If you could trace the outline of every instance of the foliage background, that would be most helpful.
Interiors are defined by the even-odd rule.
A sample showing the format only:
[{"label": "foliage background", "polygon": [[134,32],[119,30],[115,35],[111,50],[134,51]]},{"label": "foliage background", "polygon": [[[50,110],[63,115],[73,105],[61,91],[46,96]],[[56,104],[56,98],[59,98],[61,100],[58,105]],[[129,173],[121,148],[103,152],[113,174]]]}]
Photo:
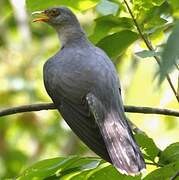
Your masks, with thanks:
[{"label": "foliage background", "polygon": [[[57,0],[45,2],[41,0],[38,1],[28,0],[26,5],[24,0],[0,0],[0,80],[1,84],[0,89],[0,108],[40,102],[51,102],[45,91],[42,78],[42,69],[44,62],[58,50],[60,46],[56,33],[50,27],[45,24],[32,24],[31,12],[51,6],[62,4],[70,7],[74,10],[91,41],[106,50],[113,60],[120,75],[124,103],[130,105],[174,108],[178,108],[177,102],[166,80],[159,86],[155,76],[159,69],[153,57],[141,58],[134,53],[147,49],[137,32],[132,20],[122,1],[115,0],[111,1],[103,0],[79,0],[75,1]],[[66,156],[76,154],[82,156],[93,156],[95,155],[83,144],[79,140],[71,131],[56,111],[42,111],[2,117],[0,119],[0,177],[3,178],[18,176],[24,169],[38,160],[60,156]],[[145,1],[139,0],[134,0],[129,3],[135,16],[145,34],[149,36],[157,51],[161,51],[167,39],[171,32],[179,14],[179,6],[176,0]],[[163,150],[172,143],[179,141],[179,119],[174,117],[153,115],[133,114],[126,114],[132,121],[150,137],[151,137],[159,148]],[[173,68],[171,72],[171,77],[174,84],[177,85],[177,70]],[[147,173],[149,173],[158,167],[149,165],[147,167]],[[151,56],[151,52],[146,56]]]}]

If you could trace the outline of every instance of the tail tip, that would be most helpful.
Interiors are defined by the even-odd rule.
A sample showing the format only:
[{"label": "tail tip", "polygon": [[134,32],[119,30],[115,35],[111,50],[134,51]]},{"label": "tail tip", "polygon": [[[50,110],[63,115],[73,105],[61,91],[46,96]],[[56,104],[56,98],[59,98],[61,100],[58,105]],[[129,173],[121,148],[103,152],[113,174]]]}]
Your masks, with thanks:
[{"label": "tail tip", "polygon": [[146,172],[146,168],[144,168],[140,170],[137,172],[127,171],[123,169],[120,169],[116,167],[117,170],[122,174],[129,176],[134,176],[132,177],[137,176],[138,176],[142,174],[145,174]]}]

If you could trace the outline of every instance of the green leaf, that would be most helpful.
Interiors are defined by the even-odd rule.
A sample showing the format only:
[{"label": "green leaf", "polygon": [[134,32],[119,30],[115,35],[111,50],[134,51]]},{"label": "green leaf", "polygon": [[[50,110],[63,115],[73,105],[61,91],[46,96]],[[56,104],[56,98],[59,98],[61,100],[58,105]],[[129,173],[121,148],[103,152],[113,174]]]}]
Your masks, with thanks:
[{"label": "green leaf", "polygon": [[69,179],[69,177],[70,177],[70,180],[81,180],[85,179],[92,180],[112,180],[110,179],[115,180],[120,180],[118,179],[128,180],[140,180],[141,178],[141,176],[138,176],[134,177],[128,176],[121,174],[111,165],[108,164],[110,163],[104,163],[102,164],[96,168],[92,170],[84,172],[83,172],[79,174],[74,175],[73,177],[68,176],[64,177],[67,179]]},{"label": "green leaf", "polygon": [[136,10],[140,12],[140,10],[145,10],[145,11],[149,10],[155,6],[160,6],[166,1],[164,0],[156,0],[158,1],[154,0],[144,0],[146,1],[142,0],[136,0],[132,3],[134,4],[134,8],[135,12]]},{"label": "green leaf", "polygon": [[38,162],[30,167],[31,168],[26,169],[19,178],[20,180],[24,180],[28,178],[31,179],[35,177],[38,179],[40,178],[44,178],[49,176],[56,172],[59,168],[62,165],[60,164],[64,164],[67,160],[68,161],[67,159],[63,158],[55,158],[51,159],[43,160],[39,162]]},{"label": "green leaf", "polygon": [[133,177],[121,174],[112,166],[111,165],[105,166],[105,164],[101,165],[103,166],[98,167],[95,171],[93,170],[95,172],[91,172],[88,176],[88,180],[105,180],[103,179],[108,180],[120,180],[118,179],[127,180],[140,180],[141,178],[141,176],[137,176]]},{"label": "green leaf", "polygon": [[55,0],[51,1],[37,0],[39,1],[33,0],[29,0],[25,1],[27,2],[27,7],[30,11],[34,11],[41,10],[51,7],[63,5],[66,6],[79,10],[86,10],[95,6],[96,6],[99,1],[100,0],[75,0],[75,2],[74,4],[74,0]]},{"label": "green leaf", "polygon": [[135,133],[135,138],[137,142],[140,146],[142,149],[146,159],[150,160],[154,162],[155,158],[159,155],[160,149],[157,147],[152,138],[150,138],[145,134],[141,133],[137,133],[136,135]]},{"label": "green leaf", "polygon": [[146,58],[155,56],[159,56],[162,54],[160,52],[152,51],[144,50],[136,53],[135,54],[141,58]]},{"label": "green leaf", "polygon": [[101,0],[101,2],[96,6],[96,10],[103,15],[107,15],[111,14],[115,15],[117,13],[119,6],[119,5],[113,2],[111,2],[107,0]]},{"label": "green leaf", "polygon": [[179,5],[178,0],[168,0],[169,4],[171,4],[173,12],[173,14],[175,17],[179,17],[179,10],[178,12],[179,8]]},{"label": "green leaf", "polygon": [[179,8],[178,0],[168,0],[168,1],[173,7],[174,8],[178,7]]},{"label": "green leaf", "polygon": [[154,0],[152,2],[153,5],[157,6],[161,6],[165,1],[166,0],[156,0],[158,1]]},{"label": "green leaf", "polygon": [[179,142],[172,144],[168,146],[165,150],[160,153],[159,162],[159,163],[164,164],[168,164],[172,162],[178,161],[179,159]]},{"label": "green leaf", "polygon": [[177,64],[177,63],[179,56],[179,48],[178,50],[179,44],[179,39],[178,41],[179,33],[179,21],[177,21],[173,30],[173,31],[169,37],[166,45],[162,54],[161,64],[159,74],[159,83],[161,83],[169,72],[171,72],[174,67],[175,63]]},{"label": "green leaf", "polygon": [[113,27],[114,28],[127,29],[129,29],[133,27],[133,22],[131,18],[128,18],[124,17],[120,18],[116,16],[110,15],[106,15],[108,16],[103,16],[96,19],[95,20],[96,23],[93,34],[89,37],[89,38],[92,42],[96,44],[100,40],[106,36],[112,29],[114,33]]},{"label": "green leaf", "polygon": [[[177,172],[178,174],[179,168],[179,161],[178,161],[174,163],[170,163],[170,164],[156,170],[155,170],[146,176],[143,180],[168,180],[175,176],[176,174]],[[178,179],[177,177],[176,180]]]},{"label": "green leaf", "polygon": [[[110,179],[108,177],[108,173],[105,173],[108,171],[106,171],[105,167],[110,167],[110,170],[108,172],[109,172],[111,177],[115,179],[122,177],[122,176],[115,168],[110,165],[108,164],[110,163],[104,163],[102,164],[96,168],[92,170],[80,173],[81,174],[78,174],[71,176],[70,175],[65,177],[67,179],[69,179],[70,176],[70,180],[79,180],[79,179],[81,180],[86,179],[90,180],[91,179],[108,179],[106,180]],[[102,170],[102,174],[101,172]]]},{"label": "green leaf", "polygon": [[75,172],[80,172],[96,168],[100,163],[101,159],[97,158],[82,158],[74,156],[72,157],[65,158],[59,157],[61,158],[55,158],[51,159],[43,160],[31,166],[30,168],[26,169],[18,179],[21,180],[31,179],[35,178],[37,179],[41,179],[54,176],[55,177],[62,177],[68,174]]},{"label": "green leaf", "polygon": [[111,35],[105,37],[100,41],[97,44],[97,46],[101,48],[112,58],[114,58],[122,54],[132,43],[138,39],[138,34],[134,32],[128,30],[125,30],[118,32]]},{"label": "green leaf", "polygon": [[134,15],[137,20],[137,22],[142,26],[140,27],[148,30],[151,28],[155,28],[160,25],[163,24],[161,20],[162,20],[162,15],[166,13],[166,11],[168,12],[170,8],[169,8],[167,3],[165,3],[165,0],[158,0],[160,1],[154,0],[134,0],[133,3],[133,8],[132,10]]},{"label": "green leaf", "polygon": [[151,34],[158,31],[161,31],[168,27],[169,25],[166,20],[160,17],[152,16],[154,17],[147,16],[146,18],[148,17],[149,19],[148,20],[144,25],[144,29],[146,33]]}]

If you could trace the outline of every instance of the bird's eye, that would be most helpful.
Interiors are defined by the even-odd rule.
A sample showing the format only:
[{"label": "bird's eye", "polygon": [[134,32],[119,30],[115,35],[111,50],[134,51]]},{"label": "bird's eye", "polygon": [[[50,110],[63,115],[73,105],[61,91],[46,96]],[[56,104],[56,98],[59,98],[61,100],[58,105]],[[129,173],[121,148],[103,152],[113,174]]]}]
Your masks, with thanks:
[{"label": "bird's eye", "polygon": [[52,9],[50,13],[50,16],[55,17],[59,15],[60,15],[60,11],[56,9]]}]

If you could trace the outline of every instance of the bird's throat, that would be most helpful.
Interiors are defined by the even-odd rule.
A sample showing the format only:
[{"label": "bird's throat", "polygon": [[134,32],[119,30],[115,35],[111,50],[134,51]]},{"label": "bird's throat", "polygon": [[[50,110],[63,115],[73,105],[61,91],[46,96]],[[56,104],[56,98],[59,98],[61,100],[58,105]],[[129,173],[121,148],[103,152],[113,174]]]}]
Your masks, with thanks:
[{"label": "bird's throat", "polygon": [[62,46],[66,46],[67,44],[71,44],[76,42],[77,43],[80,39],[80,41],[82,40],[86,41],[86,36],[84,32],[81,27],[71,26],[67,26],[69,27],[61,27],[57,29],[56,28],[59,38],[60,41]]}]

